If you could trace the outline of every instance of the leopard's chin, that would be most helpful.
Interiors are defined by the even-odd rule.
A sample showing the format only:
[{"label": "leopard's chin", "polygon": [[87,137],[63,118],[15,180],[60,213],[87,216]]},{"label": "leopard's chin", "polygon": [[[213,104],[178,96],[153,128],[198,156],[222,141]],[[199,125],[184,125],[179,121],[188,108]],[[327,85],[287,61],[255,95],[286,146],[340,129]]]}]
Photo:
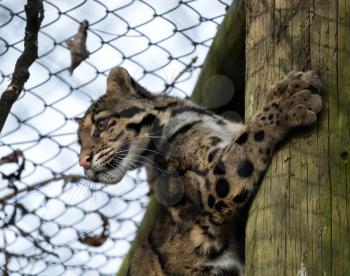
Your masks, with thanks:
[{"label": "leopard's chin", "polygon": [[116,184],[120,182],[128,170],[133,169],[132,163],[134,163],[130,161],[135,157],[129,152],[129,144],[127,144],[127,147],[122,146],[119,150],[112,154],[109,162],[102,167],[97,166],[92,169],[84,170],[85,174],[90,181],[106,184]]},{"label": "leopard's chin", "polygon": [[127,171],[120,167],[117,168],[104,170],[96,172],[92,170],[86,170],[85,173],[88,179],[94,182],[97,182],[105,184],[116,184],[120,182],[124,176],[126,172]]},{"label": "leopard's chin", "polygon": [[122,156],[120,155],[113,159],[102,168],[84,170],[86,177],[93,182],[97,182],[105,184],[116,184],[120,182],[125,175],[128,170],[133,170],[140,167],[142,165],[137,156],[129,152]]}]

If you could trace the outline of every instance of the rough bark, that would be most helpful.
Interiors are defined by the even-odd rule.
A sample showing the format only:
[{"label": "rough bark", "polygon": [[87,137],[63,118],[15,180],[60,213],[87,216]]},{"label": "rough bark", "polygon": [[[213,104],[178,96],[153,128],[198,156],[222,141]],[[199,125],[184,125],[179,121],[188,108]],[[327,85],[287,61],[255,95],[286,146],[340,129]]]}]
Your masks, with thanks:
[{"label": "rough bark", "polygon": [[38,56],[38,33],[40,29],[41,23],[44,17],[43,0],[28,0],[27,5],[25,5],[26,21],[24,44],[24,51],[17,60],[10,84],[1,96],[0,101],[0,133],[2,129],[12,106],[19,96],[23,88],[25,83],[29,78],[29,68]]},{"label": "rough bark", "polygon": [[349,162],[350,140],[350,47],[349,43],[350,31],[350,1],[346,0],[311,1],[307,0],[292,1],[286,0],[252,0],[247,2],[246,73],[246,114],[249,118],[262,103],[266,92],[266,88],[292,69],[301,70],[313,69],[319,71],[326,86],[326,90],[323,97],[324,106],[317,125],[310,129],[300,129],[293,132],[274,157],[271,166],[251,207],[247,226],[246,247],[246,275],[350,275],[350,167]]}]

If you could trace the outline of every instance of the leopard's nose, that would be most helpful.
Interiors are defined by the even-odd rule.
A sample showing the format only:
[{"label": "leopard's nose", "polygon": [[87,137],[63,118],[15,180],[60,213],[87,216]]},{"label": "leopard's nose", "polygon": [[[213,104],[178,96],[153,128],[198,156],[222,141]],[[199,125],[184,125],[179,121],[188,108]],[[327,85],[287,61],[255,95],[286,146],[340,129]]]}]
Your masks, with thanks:
[{"label": "leopard's nose", "polygon": [[85,169],[90,169],[92,165],[92,156],[90,155],[84,155],[79,158],[79,165]]}]

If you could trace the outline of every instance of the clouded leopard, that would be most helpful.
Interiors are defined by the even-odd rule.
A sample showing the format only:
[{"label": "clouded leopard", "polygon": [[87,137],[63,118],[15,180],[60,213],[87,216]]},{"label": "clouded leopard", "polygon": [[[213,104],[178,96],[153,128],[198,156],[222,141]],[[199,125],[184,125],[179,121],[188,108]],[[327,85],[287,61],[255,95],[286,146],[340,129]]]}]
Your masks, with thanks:
[{"label": "clouded leopard", "polygon": [[291,128],[310,125],[316,122],[316,115],[321,109],[322,101],[319,95],[322,85],[318,77],[312,72],[292,72],[269,90],[262,110],[244,124],[233,123],[186,100],[163,95],[152,94],[142,87],[121,67],[113,68],[108,77],[106,94],[93,103],[79,123],[78,137],[81,148],[79,164],[83,167],[87,177],[93,181],[115,184],[121,180],[127,171],[145,165],[150,176],[151,188],[162,205],[162,209],[146,239],[136,250],[127,273],[132,275],[244,275],[243,241],[241,217],[245,207],[258,187],[259,180],[264,173],[277,143],[283,139]]}]

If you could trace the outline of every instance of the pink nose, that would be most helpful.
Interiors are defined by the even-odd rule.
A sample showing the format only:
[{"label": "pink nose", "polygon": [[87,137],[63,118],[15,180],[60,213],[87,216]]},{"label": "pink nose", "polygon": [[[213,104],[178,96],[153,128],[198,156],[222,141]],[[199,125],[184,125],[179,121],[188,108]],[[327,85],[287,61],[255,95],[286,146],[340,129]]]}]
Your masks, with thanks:
[{"label": "pink nose", "polygon": [[92,164],[92,160],[91,155],[83,155],[85,156],[81,156],[79,160],[79,165],[84,168],[87,169],[91,168]]}]

